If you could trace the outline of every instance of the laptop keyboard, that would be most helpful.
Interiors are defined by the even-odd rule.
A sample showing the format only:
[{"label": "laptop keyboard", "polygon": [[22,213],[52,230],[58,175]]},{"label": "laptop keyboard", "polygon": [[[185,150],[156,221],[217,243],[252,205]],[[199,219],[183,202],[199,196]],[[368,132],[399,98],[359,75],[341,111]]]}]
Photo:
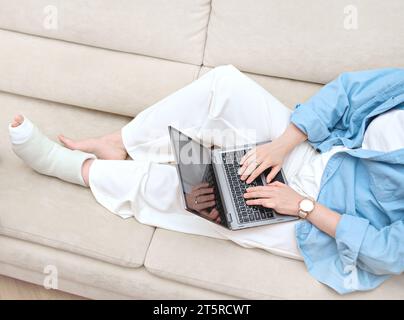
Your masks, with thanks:
[{"label": "laptop keyboard", "polygon": [[240,167],[239,162],[246,152],[246,150],[240,150],[238,151],[222,153],[222,157],[228,180],[235,205],[238,210],[237,215],[239,223],[248,223],[271,219],[275,217],[272,209],[261,207],[263,206],[251,206],[247,205],[243,195],[248,187],[259,186],[263,185],[260,176],[250,184],[248,184],[240,179],[238,172]]}]

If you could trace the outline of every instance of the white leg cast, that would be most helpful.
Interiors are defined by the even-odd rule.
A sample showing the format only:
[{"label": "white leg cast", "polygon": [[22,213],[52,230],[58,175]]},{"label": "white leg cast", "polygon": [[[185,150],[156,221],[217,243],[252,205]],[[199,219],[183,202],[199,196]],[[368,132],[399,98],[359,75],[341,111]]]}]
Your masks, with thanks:
[{"label": "white leg cast", "polygon": [[86,186],[81,173],[82,166],[85,160],[97,158],[92,154],[86,153],[81,151],[68,149],[51,140],[41,133],[37,127],[35,127],[29,119],[25,118],[22,124],[16,127],[9,126],[9,134],[13,150],[26,164],[39,173],[46,175],[53,176],[65,181],[81,185]]}]

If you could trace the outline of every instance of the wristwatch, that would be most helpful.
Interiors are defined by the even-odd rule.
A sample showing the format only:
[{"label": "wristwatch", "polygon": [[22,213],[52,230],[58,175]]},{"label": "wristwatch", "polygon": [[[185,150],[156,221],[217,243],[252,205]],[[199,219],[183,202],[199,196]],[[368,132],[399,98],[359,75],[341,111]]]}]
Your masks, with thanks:
[{"label": "wristwatch", "polygon": [[315,205],[315,201],[313,198],[307,197],[300,201],[299,206],[298,216],[303,219],[306,219],[310,213],[314,210]]}]

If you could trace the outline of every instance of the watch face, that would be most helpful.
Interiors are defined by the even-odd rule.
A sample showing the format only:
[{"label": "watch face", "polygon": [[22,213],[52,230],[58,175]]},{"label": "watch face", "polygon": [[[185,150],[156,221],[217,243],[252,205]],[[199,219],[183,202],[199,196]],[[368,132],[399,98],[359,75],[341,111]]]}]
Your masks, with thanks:
[{"label": "watch face", "polygon": [[314,209],[314,205],[313,202],[307,199],[305,199],[301,201],[300,205],[300,209],[306,212],[309,212],[313,210]]}]

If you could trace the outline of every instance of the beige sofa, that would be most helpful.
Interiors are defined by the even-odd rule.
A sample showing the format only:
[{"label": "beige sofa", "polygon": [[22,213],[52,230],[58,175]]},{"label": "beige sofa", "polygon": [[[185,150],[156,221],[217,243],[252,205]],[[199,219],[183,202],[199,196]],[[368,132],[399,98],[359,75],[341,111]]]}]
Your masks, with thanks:
[{"label": "beige sofa", "polygon": [[23,112],[52,137],[62,132],[75,138],[99,135],[118,129],[139,112],[170,93],[194,80],[214,66],[225,64],[233,64],[267,89],[289,107],[305,100],[340,73],[345,71],[404,65],[404,23],[402,19],[403,0],[351,0],[346,2],[339,0],[152,0],[68,0],[28,0],[24,1],[0,0],[0,273],[34,283],[43,284],[48,266],[57,267],[59,289],[89,298],[204,299],[243,298],[274,299],[404,299],[404,276],[394,276],[374,291],[340,296],[311,277],[302,262],[273,255],[262,250],[242,248],[231,242],[169,231],[140,224],[133,219],[121,220],[96,203],[88,189],[36,174],[22,163],[12,152],[8,143],[7,124],[15,113]]}]

